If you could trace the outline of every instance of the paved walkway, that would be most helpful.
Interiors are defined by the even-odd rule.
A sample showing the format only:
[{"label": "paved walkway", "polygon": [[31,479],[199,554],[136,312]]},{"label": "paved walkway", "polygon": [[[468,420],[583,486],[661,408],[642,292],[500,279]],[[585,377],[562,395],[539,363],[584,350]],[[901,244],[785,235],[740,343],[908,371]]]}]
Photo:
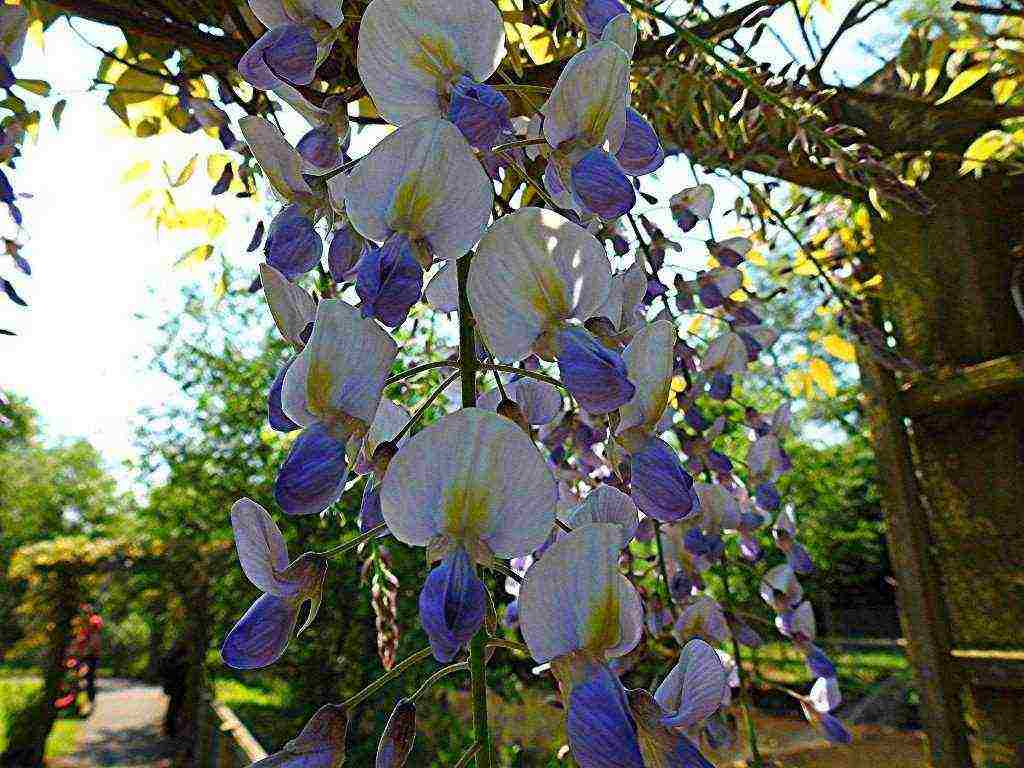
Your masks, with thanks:
[{"label": "paved walkway", "polygon": [[100,679],[98,683],[98,695],[94,712],[84,721],[76,752],[56,762],[62,768],[92,768],[96,766],[115,766],[119,768],[158,768],[169,765],[174,743],[162,736],[161,725],[166,706],[166,698],[161,689],[129,680],[113,679]]}]

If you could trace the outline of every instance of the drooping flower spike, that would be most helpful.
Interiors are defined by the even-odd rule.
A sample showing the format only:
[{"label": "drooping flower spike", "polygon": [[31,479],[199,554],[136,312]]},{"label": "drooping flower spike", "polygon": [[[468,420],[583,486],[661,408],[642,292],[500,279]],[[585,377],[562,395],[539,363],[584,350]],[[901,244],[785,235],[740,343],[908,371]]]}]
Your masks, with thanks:
[{"label": "drooping flower spike", "polygon": [[285,744],[281,750],[252,764],[248,768],[341,768],[345,761],[346,737],[349,716],[347,711],[339,705],[328,704],[321,707],[312,717],[297,736]]},{"label": "drooping flower spike", "polygon": [[258,504],[248,499],[240,499],[231,509],[231,519],[239,560],[248,579],[264,593],[250,608],[228,634],[221,648],[221,656],[227,665],[236,669],[252,669],[266,667],[281,657],[290,641],[302,603],[310,601],[309,615],[299,633],[315,619],[321,600],[323,583],[327,568],[326,557],[308,552],[290,564],[283,535],[268,513]]},{"label": "drooping flower spike", "polygon": [[608,413],[630,399],[635,390],[620,354],[606,347],[578,324],[588,319],[606,302],[610,287],[610,268],[602,244],[591,234],[552,211],[528,207],[497,220],[482,238],[469,270],[468,295],[484,342],[497,359],[517,361],[532,353],[558,361],[562,380],[584,408],[593,413]]},{"label": "drooping flower spike", "polygon": [[486,150],[492,148],[500,135],[511,131],[509,100],[491,87],[483,84],[496,70],[505,54],[505,35],[501,14],[489,0],[462,0],[456,6],[445,0],[371,0],[361,19],[357,52],[357,63],[361,79],[379,112],[390,122],[400,126],[422,117],[446,117],[456,124],[473,147]]},{"label": "drooping flower spike", "polygon": [[255,88],[268,91],[290,84],[307,85],[312,82],[317,68],[328,55],[334,39],[333,30],[342,23],[344,17],[339,0],[250,0],[249,5],[253,13],[268,29],[241,58],[238,65],[238,72]]},{"label": "drooping flower spike", "polygon": [[567,712],[567,733],[574,758],[582,768],[644,767],[635,726],[630,717],[624,689],[606,664],[608,660],[628,653],[639,641],[642,630],[642,609],[638,593],[616,568],[621,541],[621,527],[612,524],[587,523],[555,542],[525,575],[518,600],[521,630],[532,655],[540,663],[549,662],[558,680]]},{"label": "drooping flower spike", "polygon": [[239,121],[240,128],[252,154],[260,165],[275,192],[284,200],[306,206],[311,206],[314,202],[313,191],[303,177],[303,158],[286,140],[279,130],[261,116],[246,116]]},{"label": "drooping flower spike", "polygon": [[400,325],[422,292],[423,272],[434,260],[457,259],[478,242],[489,220],[494,188],[464,139],[450,122],[435,118],[425,118],[403,126],[380,142],[352,173],[346,187],[345,208],[352,225],[362,236],[384,245],[369,250],[361,259],[356,288],[363,302],[363,316],[377,317],[390,326]]},{"label": "drooping flower spike", "polygon": [[340,497],[347,477],[346,442],[351,438],[365,435],[376,414],[384,381],[397,354],[397,346],[390,336],[372,321],[360,318],[357,310],[337,299],[320,301],[311,338],[288,370],[282,389],[282,408],[288,419],[305,428],[294,444],[278,475],[275,491],[276,500],[288,514],[308,514],[321,512]]},{"label": "drooping flower spike", "polygon": [[443,561],[429,575],[420,596],[421,621],[439,661],[449,661],[473,636],[482,624],[487,596],[473,563],[488,564],[493,557],[510,558],[528,555],[543,544],[553,527],[558,486],[545,461],[528,436],[511,421],[479,408],[467,408],[451,414],[413,436],[392,460],[383,481],[380,496],[383,516],[394,536],[408,545],[428,547],[428,561]]},{"label": "drooping flower spike", "polygon": [[566,193],[580,212],[607,220],[615,219],[632,209],[636,199],[633,185],[614,156],[622,148],[627,130],[629,56],[615,43],[601,41],[575,55],[564,68],[548,100],[541,110],[544,116],[543,132],[551,151],[545,179],[550,191],[557,197]]}]

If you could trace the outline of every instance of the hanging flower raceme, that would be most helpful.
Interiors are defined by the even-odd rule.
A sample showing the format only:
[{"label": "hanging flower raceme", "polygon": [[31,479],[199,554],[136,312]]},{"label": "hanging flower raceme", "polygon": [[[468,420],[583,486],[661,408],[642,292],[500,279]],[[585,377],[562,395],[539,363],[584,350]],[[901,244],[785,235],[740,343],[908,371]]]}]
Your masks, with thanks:
[{"label": "hanging flower raceme", "polygon": [[497,220],[484,235],[471,264],[467,292],[484,342],[496,358],[515,362],[534,352],[543,358],[558,361],[562,381],[584,409],[592,413],[608,413],[632,398],[636,388],[627,376],[626,366],[618,352],[604,345],[579,324],[592,316],[607,299],[610,287],[610,268],[602,245],[592,234],[551,211],[528,207]]},{"label": "hanging flower raceme", "polygon": [[[815,570],[814,565],[807,551],[796,539],[796,520],[792,507],[787,506],[778,515],[772,529],[773,536],[777,546],[785,555],[790,566],[795,573],[803,575],[812,574]],[[780,501],[772,483],[764,483],[758,486],[758,505],[770,510],[769,504],[773,502],[777,509]]]},{"label": "hanging flower raceme", "polygon": [[544,178],[548,190],[560,205],[578,210],[581,214],[611,220],[628,213],[635,204],[636,194],[629,176],[641,176],[656,170],[663,163],[664,153],[653,129],[639,113],[628,108],[629,55],[614,42],[601,41],[574,56],[564,68],[548,100],[542,108],[544,136],[551,150]]},{"label": "hanging flower raceme", "polygon": [[371,0],[361,18],[357,54],[357,64],[361,79],[381,115],[390,122],[400,126],[422,117],[445,117],[454,123],[474,148],[490,150],[503,134],[511,133],[510,104],[502,94],[484,83],[497,69],[505,53],[505,33],[500,11],[488,0],[460,0],[457,10],[446,0]]},{"label": "hanging flower raceme", "polygon": [[348,724],[348,712],[339,705],[328,704],[321,707],[312,717],[297,736],[285,744],[281,750],[252,764],[248,768],[339,768],[344,764],[346,747],[345,742]]},{"label": "hanging flower raceme", "polygon": [[246,577],[264,593],[251,607],[228,634],[221,648],[221,656],[227,665],[236,669],[252,669],[266,667],[281,657],[290,641],[302,604],[308,600],[310,604],[308,616],[299,634],[315,619],[321,600],[323,583],[327,568],[327,558],[314,553],[307,553],[290,563],[283,535],[268,513],[258,504],[248,499],[240,499],[231,509],[231,520],[239,559]]},{"label": "hanging flower raceme", "polygon": [[254,87],[268,92],[286,84],[308,85],[313,81],[316,70],[328,54],[335,38],[335,30],[344,22],[342,3],[337,0],[250,0],[249,7],[267,30],[242,57],[238,65],[238,72]]},{"label": "hanging flower raceme", "polygon": [[449,662],[482,626],[487,598],[474,563],[489,564],[493,557],[510,558],[528,555],[543,544],[553,527],[558,487],[545,461],[528,436],[511,421],[479,408],[467,408],[449,415],[413,436],[392,460],[381,486],[380,499],[384,518],[396,538],[410,545],[427,547],[428,561],[442,560],[429,574],[419,600],[421,621],[438,661]]},{"label": "hanging flower raceme", "polygon": [[347,476],[346,441],[365,435],[376,413],[384,381],[397,354],[397,346],[390,336],[372,321],[360,318],[357,310],[339,300],[332,299],[319,302],[312,335],[285,375],[282,391],[282,405],[285,415],[303,429],[280,470],[275,487],[275,498],[288,514],[308,514],[321,512],[341,496]]},{"label": "hanging flower raceme", "polygon": [[677,336],[675,327],[670,321],[662,320],[643,327],[634,337],[623,353],[627,367],[637,384],[635,395],[619,409],[619,420],[614,433],[616,440],[630,456],[631,496],[642,512],[662,522],[670,522],[688,517],[698,506],[692,478],[684,469],[677,452],[656,434],[671,395],[674,359],[673,352]]},{"label": "hanging flower raceme", "polygon": [[455,259],[475,246],[489,221],[494,189],[468,144],[451,123],[437,118],[425,118],[405,125],[386,137],[353,171],[346,187],[345,208],[352,225],[361,235],[382,245],[369,249],[360,260],[356,288],[361,299],[363,317],[375,317],[393,328],[401,324],[422,293],[424,271],[436,260]]}]

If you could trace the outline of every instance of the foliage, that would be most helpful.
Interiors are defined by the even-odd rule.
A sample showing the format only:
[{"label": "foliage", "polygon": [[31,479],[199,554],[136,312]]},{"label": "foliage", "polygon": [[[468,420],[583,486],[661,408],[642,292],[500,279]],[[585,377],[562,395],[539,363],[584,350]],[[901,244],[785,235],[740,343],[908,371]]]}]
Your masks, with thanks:
[{"label": "foliage", "polygon": [[[39,683],[30,679],[18,676],[23,673],[18,669],[14,676],[8,677],[5,673],[0,678],[0,751],[6,748],[9,719],[12,714],[20,711],[28,705],[40,687]],[[80,727],[79,721],[68,719],[59,719],[56,724],[47,742],[46,751],[47,758],[58,758],[71,753],[74,749]]]}]

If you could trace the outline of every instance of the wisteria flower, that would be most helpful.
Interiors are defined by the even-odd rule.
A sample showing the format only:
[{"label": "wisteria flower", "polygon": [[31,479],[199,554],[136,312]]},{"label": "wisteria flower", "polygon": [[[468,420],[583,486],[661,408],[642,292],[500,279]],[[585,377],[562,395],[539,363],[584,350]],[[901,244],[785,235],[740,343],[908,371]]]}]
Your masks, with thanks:
[{"label": "wisteria flower", "polygon": [[545,461],[528,436],[511,421],[479,408],[467,408],[449,415],[413,436],[392,460],[381,486],[380,498],[384,518],[396,538],[410,545],[427,547],[429,561],[441,560],[441,564],[432,570],[420,594],[420,617],[438,661],[449,661],[472,637],[482,624],[487,596],[473,563],[488,564],[493,557],[510,558],[528,555],[543,544],[553,527],[558,487]]},{"label": "wisteria flower", "polygon": [[493,198],[493,187],[465,140],[450,122],[434,118],[425,118],[403,126],[385,138],[353,171],[346,187],[345,208],[352,225],[362,236],[384,245],[369,249],[361,259],[356,283],[366,317],[377,317],[392,327],[401,323],[422,292],[423,274],[435,258],[439,260],[455,259],[468,251],[478,242],[489,220]]},{"label": "wisteria flower", "polygon": [[639,523],[638,508],[627,495],[613,486],[602,484],[590,492],[582,502],[568,511],[564,516],[568,526],[574,529],[588,523],[614,524],[621,531],[620,548],[628,546],[635,536]]},{"label": "wisteria flower", "polygon": [[300,633],[315,619],[321,600],[323,583],[327,568],[326,557],[309,552],[290,563],[283,535],[268,513],[258,504],[248,499],[240,499],[231,509],[231,519],[239,560],[248,579],[264,593],[251,607],[228,634],[221,648],[221,655],[227,665],[237,669],[250,669],[266,667],[281,657],[290,641],[302,604],[310,601],[309,613]]},{"label": "wisteria flower", "polygon": [[314,204],[314,193],[303,177],[303,158],[286,140],[279,130],[262,117],[248,116],[241,119],[239,123],[243,135],[253,155],[261,167],[273,189],[281,199],[308,207]]},{"label": "wisteria flower", "polygon": [[837,681],[834,677],[823,677],[817,679],[808,695],[799,700],[804,715],[808,721],[818,726],[829,741],[841,744],[848,744],[852,742],[852,735],[840,719],[830,712],[838,707],[842,700]]},{"label": "wisteria flower", "polygon": [[296,204],[289,204],[274,217],[269,228],[264,250],[267,262],[289,279],[294,279],[308,272],[320,263],[323,251],[323,241],[314,227],[312,219]]},{"label": "wisteria flower", "polygon": [[300,139],[295,148],[304,161],[303,169],[304,173],[317,176],[332,173],[346,162],[345,151],[349,145],[351,128],[347,110],[347,102],[339,94],[325,98],[322,108],[310,102],[295,88],[285,84],[275,89],[275,93],[280,96],[305,118],[311,127]]},{"label": "wisteria flower", "polygon": [[329,52],[334,40],[334,29],[340,25],[344,18],[340,3],[335,0],[250,0],[249,5],[254,14],[268,29],[239,60],[238,71],[253,87],[262,90],[273,90],[285,84],[307,85],[312,82],[317,68]]},{"label": "wisteria flower", "polygon": [[[786,507],[778,515],[772,529],[773,536],[778,547],[786,556],[789,565],[795,573],[805,575],[813,573],[815,569],[812,561],[807,551],[796,539],[796,522],[794,513],[791,507]],[[771,483],[765,483],[758,486],[759,496],[759,505],[766,509],[771,507],[762,502],[766,498],[778,508],[778,496]]]},{"label": "wisteria flower", "polygon": [[636,386],[627,377],[626,367],[619,354],[602,343],[577,323],[585,322],[606,301],[610,287],[610,267],[602,245],[592,234],[551,211],[528,207],[497,220],[483,236],[471,265],[467,292],[485,345],[499,360],[517,361],[532,353],[558,361],[562,380],[581,405],[591,413],[608,413],[632,398]]},{"label": "wisteria flower", "polygon": [[[524,376],[513,379],[504,385],[507,394],[515,404],[525,423],[532,426],[541,426],[552,422],[562,413],[563,405],[562,393],[554,385]],[[501,405],[500,391],[496,388],[479,397],[477,405],[488,410],[498,410]]]},{"label": "wisteria flower", "polygon": [[348,711],[339,705],[328,704],[321,707],[312,717],[295,738],[289,741],[277,752],[252,764],[249,768],[339,768],[345,762],[346,738],[349,717]]},{"label": "wisteria flower", "polygon": [[489,0],[462,0],[456,7],[445,0],[374,0],[366,7],[361,20],[357,53],[357,64],[361,78],[380,113],[392,124],[401,125],[422,117],[446,117],[456,125],[473,147],[486,150],[494,146],[499,136],[512,130],[509,101],[500,93],[484,83],[496,70],[505,54],[505,34],[501,14]]},{"label": "wisteria flower", "polygon": [[752,247],[751,241],[744,237],[733,237],[720,242],[709,241],[708,246],[712,257],[722,264],[729,267],[738,267]]},{"label": "wisteria flower", "polygon": [[293,422],[304,427],[279,472],[275,488],[275,498],[288,514],[308,514],[323,511],[340,497],[348,473],[345,453],[347,440],[365,435],[376,413],[384,381],[397,354],[397,346],[390,336],[372,321],[360,318],[357,310],[337,299],[320,301],[312,334],[309,341],[292,364],[284,380],[282,392],[282,410]]},{"label": "wisteria flower", "polygon": [[803,590],[795,574],[788,565],[780,565],[774,567],[764,574],[760,586],[760,596],[777,612],[790,610],[802,601]]},{"label": "wisteria flower", "polygon": [[707,220],[710,216],[714,203],[714,188],[707,184],[702,184],[684,189],[674,195],[670,199],[670,209],[676,223],[683,232],[689,232],[701,221]]}]

